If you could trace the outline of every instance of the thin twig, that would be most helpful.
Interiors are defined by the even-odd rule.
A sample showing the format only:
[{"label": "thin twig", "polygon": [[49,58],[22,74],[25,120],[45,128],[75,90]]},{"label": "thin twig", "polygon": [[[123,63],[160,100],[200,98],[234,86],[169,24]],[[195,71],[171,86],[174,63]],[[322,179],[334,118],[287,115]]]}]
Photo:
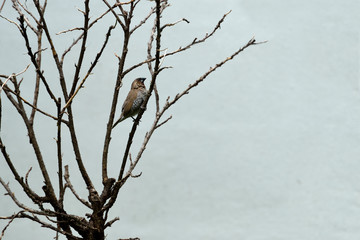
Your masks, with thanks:
[{"label": "thin twig", "polygon": [[2,239],[5,233],[5,232],[10,225],[13,221],[13,220],[19,216],[20,214],[24,212],[25,211],[21,211],[17,213],[12,215],[13,216],[8,217],[10,218],[10,220],[7,224],[3,229],[0,236],[0,240]]},{"label": "thin twig", "polygon": [[15,22],[1,15],[0,16],[0,17],[13,24],[20,30],[20,28],[19,24],[18,24]]},{"label": "thin twig", "polygon": [[157,86],[155,83],[154,88],[155,101],[156,107],[156,115],[159,111],[160,109],[160,105],[159,101],[160,103],[160,98],[159,93],[157,87]]},{"label": "thin twig", "polygon": [[22,5],[20,1],[16,1],[17,3],[18,4],[29,14],[39,27],[39,25],[41,25],[37,18],[31,13],[33,12],[31,12],[27,9],[28,8],[23,5],[23,3]]},{"label": "thin twig", "polygon": [[212,67],[204,74],[197,80],[193,83],[188,86],[184,91],[178,94],[168,103],[168,107],[167,108],[171,106],[172,105],[183,96],[189,92],[189,90],[190,90],[196,86],[205,79],[209,75],[217,69],[219,68],[227,62],[231,60],[241,52],[250,46],[260,44],[266,42],[261,42],[257,43],[254,37],[250,39],[247,44],[246,44],[238,50],[224,60],[220,62],[213,67]]},{"label": "thin twig", "polygon": [[118,1],[116,5],[118,6],[121,5],[127,5],[132,3],[136,0],[131,0],[127,2],[120,2]]},{"label": "thin twig", "polygon": [[57,106],[57,115],[58,119],[57,124],[57,136],[56,143],[57,147],[58,167],[58,175],[59,195],[59,202],[62,207],[63,205],[65,190],[65,188],[63,182],[63,167],[62,148],[62,144],[61,121],[62,117],[61,112],[61,100],[59,97],[58,102],[59,103]]},{"label": "thin twig", "polygon": [[6,80],[5,80],[1,86],[0,91],[1,94],[1,90],[2,91],[4,87],[11,78],[14,77],[18,76],[22,74],[27,71],[28,67],[29,69],[30,64],[28,64],[25,69],[20,72],[15,74],[16,73],[9,75],[11,76],[8,76]]},{"label": "thin twig", "polygon": [[[42,114],[55,120],[58,120],[58,118],[38,108],[34,106],[29,102],[18,94],[16,93],[12,90],[6,86],[3,87],[5,87],[4,90],[7,91],[21,99],[24,103],[34,109]],[[68,124],[68,121],[67,121],[63,119],[61,119],[61,120],[63,123]],[[1,84],[1,80],[0,82]]]},{"label": "thin twig", "polygon": [[16,0],[12,0],[13,4],[13,8],[17,11],[19,15],[23,17],[27,25],[28,26],[29,26],[31,30],[35,33],[37,32],[36,28],[32,26],[32,25],[29,20],[22,12],[19,6],[18,5],[18,1]]},{"label": "thin twig", "polygon": [[[107,5],[107,6],[114,16],[119,24],[120,24],[124,31],[125,29],[126,31],[126,27],[125,25],[121,20],[116,12],[114,11],[112,6],[105,0],[102,1]],[[119,6],[121,6],[120,4]]]},{"label": "thin twig", "polygon": [[20,23],[20,31],[25,41],[25,44],[28,51],[28,56],[29,54],[32,63],[35,67],[36,71],[39,75],[42,81],[43,82],[48,93],[51,98],[56,103],[57,100],[55,96],[52,92],[42,72],[41,71],[39,66],[38,66],[36,58],[32,51],[27,33],[26,27],[24,25],[24,17],[21,15],[19,19]]},{"label": "thin twig", "polygon": [[23,178],[18,174],[17,170],[13,164],[11,159],[6,150],[5,146],[2,141],[1,136],[0,139],[0,148],[3,156],[6,162],[14,176],[18,183],[22,186],[23,190],[32,201],[36,204],[40,206],[41,204],[45,202],[49,202],[49,201],[48,197],[41,197],[34,192],[25,182],[24,184]]},{"label": "thin twig", "polygon": [[189,24],[190,23],[187,19],[183,18],[173,23],[169,23],[164,25],[161,27],[161,31],[163,31],[166,27],[170,27],[174,26],[179,23],[181,22],[185,22]]},{"label": "thin twig", "polygon": [[[134,175],[135,174],[131,174],[132,179],[133,178],[137,178],[141,176],[142,174],[142,172],[139,172],[141,173]],[[129,153],[129,154],[130,168],[133,164],[132,157],[131,158],[131,153]]]},{"label": "thin twig", "polygon": [[166,123],[171,119],[172,119],[172,115],[171,114],[168,118],[161,123],[156,125],[155,128],[156,129],[160,127]]},{"label": "thin twig", "polygon": [[156,117],[149,131],[145,135],[143,143],[139,151],[137,156],[130,166],[121,183],[123,185],[132,174],[132,172],[138,163],[142,156],[143,152],[144,152],[149,141],[154,131],[161,126],[171,119],[171,116],[161,123],[159,125],[159,121],[163,114],[182,97],[187,94],[188,94],[190,90],[206,79],[208,76],[227,62],[231,60],[241,52],[250,46],[265,43],[266,42],[256,42],[253,36],[253,38],[249,40],[247,44],[242,47],[224,60],[220,62],[210,69],[199,78],[192,84],[191,84],[184,90],[180,93],[175,96],[170,102],[168,97],[165,104],[160,112],[156,114]]},{"label": "thin twig", "polygon": [[[63,93],[64,98],[66,99],[68,98],[68,94],[66,85],[65,78],[62,65],[59,59],[59,57],[49,31],[46,20],[45,21],[43,9],[40,5],[40,1],[34,1],[35,6],[40,16],[40,21],[42,24],[42,29],[44,30],[46,38],[51,48],[52,55],[59,74],[60,85]],[[56,103],[57,98],[54,95],[53,99]]]},{"label": "thin twig", "polygon": [[81,198],[77,193],[70,180],[69,170],[68,169],[68,165],[66,165],[65,168],[65,172],[64,177],[66,182],[66,186],[70,188],[71,191],[78,200],[86,206],[91,209],[91,204],[84,199]]},{"label": "thin twig", "polygon": [[145,24],[148,19],[155,13],[155,9],[157,8],[151,8],[151,9],[147,16],[138,24],[132,29],[131,28],[130,34],[131,34],[139,28],[144,24]]},{"label": "thin twig", "polygon": [[23,213],[25,214],[21,214],[21,218],[27,218],[33,221],[38,223],[43,227],[48,228],[56,232],[58,232],[64,235],[69,237],[69,239],[78,240],[83,240],[83,238],[81,238],[74,236],[71,232],[67,232],[56,227],[39,219],[37,216],[33,215],[30,216],[30,215]]},{"label": "thin twig", "polygon": [[56,215],[48,211],[40,211],[33,209],[30,208],[21,203],[15,196],[15,195],[11,190],[8,183],[7,185],[0,176],[0,182],[1,184],[5,189],[7,193],[7,195],[9,195],[15,204],[20,208],[27,212],[40,215],[44,215],[50,216],[50,215],[54,216]]},{"label": "thin twig", "polygon": [[[71,51],[72,47],[73,47],[81,40],[84,35],[84,32],[82,32],[73,42],[64,52],[61,57],[61,63],[63,63],[64,59],[66,54]],[[110,9],[107,9],[106,11],[93,21],[89,24],[88,29],[88,30],[96,23],[102,18],[110,12]],[[116,4],[112,6],[111,9],[113,9],[117,7],[117,4]],[[66,29],[65,32],[67,32]],[[59,32],[58,34],[60,34]]]},{"label": "thin twig", "polygon": [[[147,53],[147,57],[148,59],[152,59],[152,47],[156,30],[156,20],[155,18],[154,23],[151,32],[150,37],[148,42]],[[154,90],[156,107],[156,115],[159,111],[159,99],[160,99],[158,90],[155,82],[154,86]],[[152,62],[150,61],[147,63],[150,74],[153,75],[154,73],[153,69],[152,68]],[[165,8],[169,6],[169,4],[164,4],[160,10],[160,15],[165,9]],[[162,61],[160,64],[161,65]],[[163,59],[164,61],[164,58]]]},{"label": "thin twig", "polygon": [[77,27],[73,28],[66,30],[61,31],[57,33],[56,34],[56,35],[60,35],[61,34],[70,32],[79,30],[83,31],[85,29],[82,27]]},{"label": "thin twig", "polygon": [[[81,240],[83,239],[81,238],[76,237],[71,234],[64,231],[53,226],[52,225],[41,220],[35,215],[34,214],[30,215],[26,214],[25,211],[21,211],[17,213],[7,217],[0,217],[0,219],[11,219],[22,218],[26,218],[38,223],[42,226],[40,227],[45,227],[60,233],[71,238],[68,239]],[[48,215],[44,215],[47,217],[48,217]]]},{"label": "thin twig", "polygon": [[0,96],[0,131],[1,133],[2,125],[2,108],[3,110],[2,105],[1,93]]},{"label": "thin twig", "polygon": [[0,14],[2,10],[6,1],[7,0],[3,0],[3,2],[0,8]]},{"label": "thin twig", "polygon": [[121,219],[118,217],[117,217],[113,219],[108,222],[104,225],[104,229],[108,228],[106,227],[111,227],[112,224]]},{"label": "thin twig", "polygon": [[32,169],[32,167],[30,167],[30,168],[26,174],[25,177],[25,182],[27,186],[29,186],[28,181],[28,177]]},{"label": "thin twig", "polygon": [[[24,6],[19,3],[23,8],[26,11],[34,18],[37,24],[37,27],[38,31],[36,32],[37,36],[37,41],[38,49],[34,54],[34,56],[38,55],[36,59],[39,69],[41,69],[42,55],[42,51],[46,50],[48,48],[42,49],[42,36],[43,32],[42,27],[39,21],[32,15],[30,11],[27,10]],[[41,77],[37,71],[36,73],[36,77],[34,94],[33,99],[33,106],[36,107],[32,109],[29,120],[30,124],[33,125],[36,112],[36,109],[39,96],[40,86]],[[42,11],[44,13],[46,8],[46,4],[47,2],[45,1]]]},{"label": "thin twig", "polygon": [[25,124],[30,142],[35,154],[39,168],[40,168],[45,183],[45,187],[43,187],[43,189],[46,195],[50,200],[49,202],[55,205],[55,208],[57,204],[56,197],[50,177],[46,167],[42,153],[36,137],[35,131],[33,127],[30,123],[26,113],[25,108],[22,101],[19,96],[20,96],[20,91],[19,86],[17,83],[16,77],[13,77],[13,82],[15,89],[16,94],[17,92],[17,109]]},{"label": "thin twig", "polygon": [[[77,62],[73,80],[72,87],[70,91],[69,96],[73,95],[77,85],[79,78],[80,71],[85,54],[87,41],[88,32],[89,20],[89,14],[90,10],[89,5],[89,0],[85,0],[84,3],[85,7],[85,11],[83,12],[84,16],[83,35],[82,42],[80,50],[79,57]],[[68,101],[67,97],[65,100]]]},{"label": "thin twig", "polygon": [[[189,44],[184,47],[179,47],[177,50],[167,53],[167,56],[171,56],[181,52],[185,51],[189,49],[193,46],[204,42],[215,34],[220,28],[222,23],[230,12],[225,13],[222,18],[218,21],[217,25],[215,26],[210,34],[206,33],[204,37],[200,39],[196,38],[192,40]],[[156,58],[150,58],[152,59],[147,59],[141,62],[130,67],[123,72],[123,77],[130,72],[139,67],[150,62],[152,62],[156,60]],[[161,58],[164,56],[162,55],[159,57]]]},{"label": "thin twig", "polygon": [[110,26],[106,35],[106,37],[101,49],[97,54],[87,73],[79,85],[73,93],[63,108],[62,112],[62,114],[65,110],[71,103],[79,91],[83,86],[88,77],[91,75],[92,71],[95,67],[99,60],[106,46],[111,35],[111,31],[116,27],[114,26]]}]

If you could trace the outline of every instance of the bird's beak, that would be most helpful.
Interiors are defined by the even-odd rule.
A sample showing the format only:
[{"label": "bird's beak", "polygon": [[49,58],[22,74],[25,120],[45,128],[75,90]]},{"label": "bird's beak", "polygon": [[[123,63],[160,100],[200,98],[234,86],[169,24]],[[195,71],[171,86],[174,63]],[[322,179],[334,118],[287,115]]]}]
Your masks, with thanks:
[{"label": "bird's beak", "polygon": [[146,78],[140,78],[139,80],[140,80],[143,84]]}]

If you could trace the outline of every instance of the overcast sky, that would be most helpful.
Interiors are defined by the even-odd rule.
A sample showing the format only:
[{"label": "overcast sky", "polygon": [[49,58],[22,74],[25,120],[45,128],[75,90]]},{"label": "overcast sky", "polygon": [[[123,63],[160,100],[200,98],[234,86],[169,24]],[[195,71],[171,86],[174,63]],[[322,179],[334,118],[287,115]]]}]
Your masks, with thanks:
[{"label": "overcast sky", "polygon": [[[156,132],[136,170],[142,177],[128,181],[111,213],[111,217],[120,216],[120,221],[107,231],[108,239],[138,237],[143,240],[162,239],[181,240],[185,239],[312,240],[360,240],[360,81],[359,0],[335,1],[324,0],[306,1],[256,0],[196,1],[170,1],[172,6],[164,12],[163,22],[174,22],[184,17],[190,21],[164,31],[162,47],[174,50],[211,31],[223,14],[232,10],[219,32],[207,42],[175,57],[168,57],[163,64],[174,67],[163,72],[158,81],[162,102],[179,92],[218,62],[230,55],[254,36],[256,40],[268,43],[251,47],[213,74],[171,109],[166,116],[173,115],[173,119]],[[122,40],[118,27],[103,58],[74,103],[75,118],[85,165],[99,190],[101,186],[101,154],[113,87],[116,76],[118,45]],[[24,124],[2,94],[4,107],[1,133],[10,155],[23,176],[32,165],[30,184],[41,193],[41,178],[26,136]],[[17,28],[0,18],[0,74],[9,74],[23,70],[30,63]],[[47,15],[52,33],[81,25],[81,15],[76,8],[82,8],[82,1],[49,1]],[[56,175],[55,123],[38,115],[37,123],[38,135],[46,161],[52,174]],[[109,175],[118,176],[121,157],[132,121],[127,119],[113,131]],[[8,229],[4,239],[17,239],[26,236],[32,239],[52,239],[54,233],[28,221],[17,220]],[[147,43],[151,27],[151,22],[133,36],[129,51],[128,66],[145,58]],[[91,31],[87,57],[85,63],[89,64],[99,49],[107,30],[105,26],[115,21],[110,16]],[[154,104],[153,99],[144,115],[134,142],[132,153],[136,154],[145,133],[152,123]],[[76,169],[70,143],[64,145],[64,159],[70,166],[71,179],[82,195],[87,193]],[[18,210],[0,187],[0,215],[12,214]],[[123,101],[134,77],[150,77],[145,66],[127,76],[119,101]],[[15,192],[19,190],[4,161],[0,161],[0,176],[10,183]],[[76,36],[76,32],[65,35],[54,36],[55,43],[63,50]],[[84,214],[85,209],[79,208],[69,193],[66,207],[71,213]],[[152,3],[144,1],[135,13],[137,21],[146,15]],[[94,19],[107,8],[100,0],[92,5],[91,14]],[[16,16],[8,0],[1,14],[14,20]],[[74,70],[75,57],[69,54],[66,74],[71,75]],[[49,58],[45,75],[52,76],[57,81],[55,69]],[[24,85],[33,89],[31,68],[24,76]],[[53,107],[44,95],[39,104],[46,110]],[[29,203],[19,192],[19,198]]]}]

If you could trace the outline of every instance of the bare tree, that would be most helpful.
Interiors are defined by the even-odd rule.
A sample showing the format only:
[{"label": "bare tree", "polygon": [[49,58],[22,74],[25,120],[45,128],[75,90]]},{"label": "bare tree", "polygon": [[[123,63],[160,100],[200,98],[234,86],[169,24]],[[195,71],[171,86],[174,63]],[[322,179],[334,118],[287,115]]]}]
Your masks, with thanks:
[{"label": "bare tree", "polygon": [[[100,240],[105,238],[105,230],[120,218],[108,219],[108,213],[116,202],[119,191],[130,177],[134,177],[133,172],[140,160],[155,130],[167,123],[172,117],[164,118],[164,113],[180,99],[203,81],[212,73],[250,46],[260,44],[253,38],[227,58],[217,63],[191,84],[173,97],[167,97],[165,104],[161,106],[159,93],[156,86],[157,79],[160,73],[170,66],[161,66],[164,59],[188,50],[195,45],[203,43],[217,32],[224,20],[230,12],[224,14],[213,29],[203,37],[194,39],[185,46],[172,51],[161,51],[162,32],[167,28],[172,27],[181,22],[189,22],[185,18],[172,23],[161,23],[161,17],[163,13],[169,6],[168,0],[157,0],[153,2],[153,6],[140,22],[133,24],[134,11],[144,0],[131,0],[124,2],[117,1],[113,3],[103,0],[104,5],[103,13],[96,18],[90,19],[90,0],[84,0],[83,9],[79,9],[83,16],[83,26],[63,31],[57,34],[64,34],[68,32],[80,32],[78,36],[68,47],[64,52],[60,53],[53,40],[54,35],[45,16],[47,1],[33,0],[35,12],[30,11],[25,1],[11,0],[13,8],[19,17],[15,20],[0,15],[5,20],[16,27],[21,35],[27,50],[27,54],[35,71],[33,80],[34,90],[31,100],[26,98],[22,91],[31,92],[27,89],[22,88],[22,79],[18,79],[30,66],[24,66],[24,70],[15,74],[4,74],[0,75],[1,90],[18,113],[26,127],[28,137],[44,182],[41,193],[35,191],[29,186],[28,178],[31,168],[24,177],[20,175],[14,161],[6,148],[6,144],[0,134],[0,148],[4,159],[13,175],[27,197],[35,204],[36,208],[32,208],[22,203],[15,195],[8,184],[0,177],[0,182],[5,189],[8,195],[19,208],[18,212],[10,216],[4,216],[0,218],[8,221],[0,236],[2,238],[8,226],[17,218],[25,218],[38,223],[43,227],[54,230],[58,239],[60,234],[71,240],[75,239]],[[72,104],[92,73],[108,44],[112,31],[121,31],[124,41],[117,46],[122,52],[116,56],[118,63],[117,76],[114,82],[113,93],[105,134],[102,156],[101,174],[102,178],[102,189],[96,189],[84,165],[74,120]],[[118,108],[119,92],[126,75],[144,65],[147,65],[151,78],[147,96],[130,130],[125,150],[122,155],[119,173],[116,178],[108,176],[108,164],[109,150],[115,115]],[[47,165],[38,142],[38,134],[35,130],[34,120],[39,113],[46,116],[49,121],[56,122],[57,131],[56,142],[57,152],[58,176],[54,178],[49,175]],[[130,40],[133,33],[140,29],[149,30],[144,27],[152,18],[154,22],[144,58],[129,68],[125,68]],[[105,15],[112,15],[116,24],[108,26],[107,32],[97,54],[89,66],[85,67],[84,58],[89,39],[88,34],[94,25],[103,20]],[[68,166],[63,166],[63,144],[65,140],[71,142],[75,162],[88,191],[86,199],[81,196],[71,183]],[[130,154],[133,139],[140,121],[152,95],[155,96],[156,113],[152,123],[144,137],[140,148],[134,156]],[[42,59],[44,51],[50,51],[56,67],[61,94],[57,94],[54,90],[43,70]],[[90,212],[80,216],[74,215],[68,212],[64,203],[65,192],[70,190],[79,202],[88,208]],[[45,88],[47,97],[53,104],[56,114],[43,110],[38,106],[39,92],[41,86]],[[77,60],[72,78],[66,77],[64,64],[66,55],[70,52],[76,52]],[[69,139],[64,138],[63,131],[69,131]],[[43,47],[44,42],[49,46],[49,50]],[[35,34],[36,38],[30,37],[28,33]],[[57,184],[58,192],[55,191],[54,183]],[[76,45],[80,45],[79,50],[75,50]],[[4,0],[1,5],[0,12],[4,5]],[[1,110],[0,115],[0,129],[1,125]]]}]

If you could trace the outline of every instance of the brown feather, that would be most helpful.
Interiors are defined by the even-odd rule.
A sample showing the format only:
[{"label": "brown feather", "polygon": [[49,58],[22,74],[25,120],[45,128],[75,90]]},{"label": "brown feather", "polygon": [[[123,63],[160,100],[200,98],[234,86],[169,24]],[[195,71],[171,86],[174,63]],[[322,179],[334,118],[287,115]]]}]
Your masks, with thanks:
[{"label": "brown feather", "polygon": [[135,89],[131,89],[128,94],[126,99],[125,99],[124,103],[122,107],[122,112],[121,116],[125,118],[126,118],[130,117],[132,105],[135,100],[137,97],[137,91]]}]

